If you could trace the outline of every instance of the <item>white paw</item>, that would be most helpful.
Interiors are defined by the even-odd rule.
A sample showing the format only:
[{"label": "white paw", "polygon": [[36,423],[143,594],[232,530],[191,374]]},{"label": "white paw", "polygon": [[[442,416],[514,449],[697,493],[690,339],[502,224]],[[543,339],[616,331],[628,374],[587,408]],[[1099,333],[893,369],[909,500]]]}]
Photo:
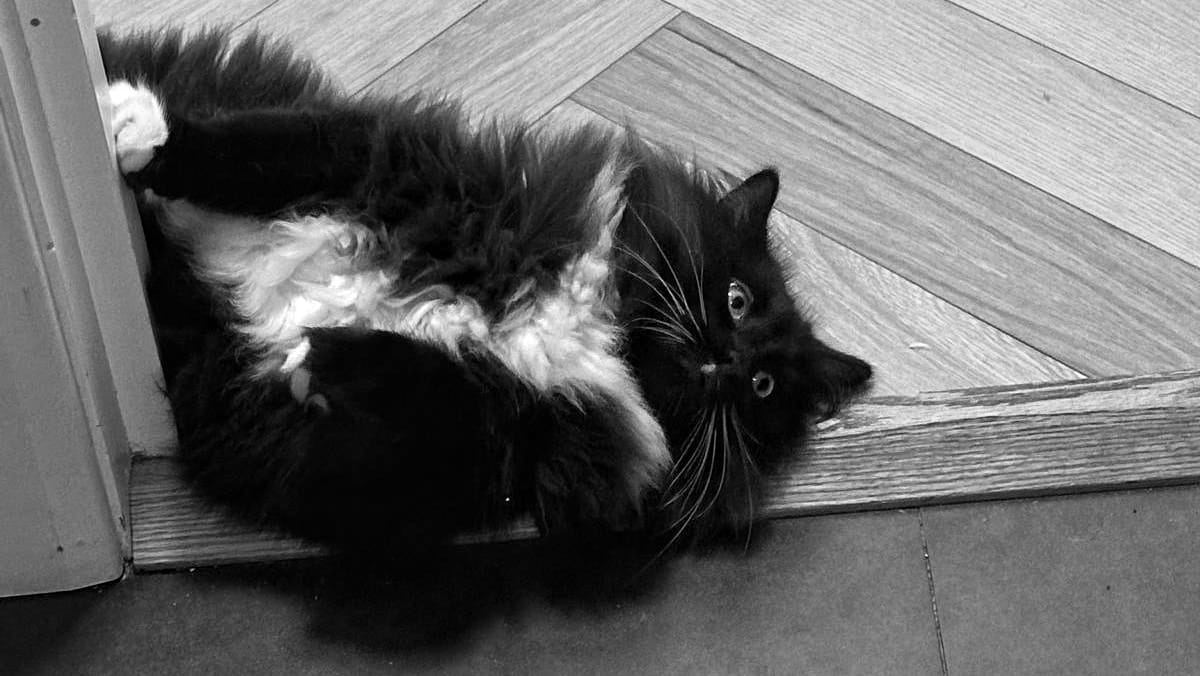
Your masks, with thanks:
[{"label": "white paw", "polygon": [[314,393],[310,391],[312,376],[309,370],[299,366],[291,374],[289,381],[289,388],[293,397],[298,403],[327,414],[330,409],[328,401],[322,393]]},{"label": "white paw", "polygon": [[324,413],[329,413],[329,402],[323,394],[311,392],[312,374],[303,364],[311,348],[309,340],[305,337],[297,346],[288,351],[284,364],[280,367],[280,371],[285,374],[290,374],[288,380],[289,390],[293,398],[299,403],[316,409]]},{"label": "white paw", "polygon": [[147,88],[135,86],[124,80],[111,83],[109,90],[109,102],[119,168],[124,173],[135,172],[145,167],[154,156],[155,149],[167,141],[168,129],[162,105],[155,94]]}]

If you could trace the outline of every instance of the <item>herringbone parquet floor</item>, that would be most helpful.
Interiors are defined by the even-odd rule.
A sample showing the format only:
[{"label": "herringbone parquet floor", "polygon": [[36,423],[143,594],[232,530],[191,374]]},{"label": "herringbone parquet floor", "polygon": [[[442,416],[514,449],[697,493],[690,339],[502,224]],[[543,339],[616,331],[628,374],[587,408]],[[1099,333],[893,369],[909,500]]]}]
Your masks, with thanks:
[{"label": "herringbone parquet floor", "polygon": [[126,26],[220,23],[285,37],[324,66],[350,91],[439,91],[464,98],[474,110],[560,122],[583,116],[633,124],[651,139],[692,152],[705,161],[742,172],[771,163],[785,176],[776,232],[799,272],[796,290],[816,311],[833,341],[879,365],[878,394],[1182,369],[1200,365],[1200,60],[1200,23],[1184,0],[1082,9],[1082,3],[1056,0],[1020,11],[993,0],[750,2],[631,0],[519,0],[327,3],[308,0],[95,2],[97,22]]}]

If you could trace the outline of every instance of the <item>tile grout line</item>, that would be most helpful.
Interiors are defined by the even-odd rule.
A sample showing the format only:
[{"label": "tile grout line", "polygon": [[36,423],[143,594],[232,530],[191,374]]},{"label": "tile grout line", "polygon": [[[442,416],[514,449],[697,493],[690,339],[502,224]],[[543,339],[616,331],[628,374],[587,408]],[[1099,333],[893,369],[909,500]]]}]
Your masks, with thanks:
[{"label": "tile grout line", "polygon": [[928,585],[931,608],[937,641],[942,676],[949,676],[948,666],[941,623],[938,611],[933,573],[925,527],[922,508],[917,509],[918,522],[921,539],[922,552]]}]

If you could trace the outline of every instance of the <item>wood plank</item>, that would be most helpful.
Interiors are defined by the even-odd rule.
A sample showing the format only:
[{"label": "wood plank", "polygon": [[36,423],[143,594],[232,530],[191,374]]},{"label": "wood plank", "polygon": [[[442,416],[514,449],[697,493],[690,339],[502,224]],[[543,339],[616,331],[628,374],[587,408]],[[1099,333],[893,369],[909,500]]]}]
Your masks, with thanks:
[{"label": "wood plank", "polygon": [[420,90],[440,92],[464,99],[472,111],[539,117],[678,13],[674,8],[658,0],[570,0],[548,3],[537,0],[491,0],[392,69],[368,87],[372,91],[389,95]]},{"label": "wood plank", "polygon": [[[185,481],[179,461],[170,457],[138,457],[133,465],[130,504],[133,527],[133,555],[135,568],[142,571],[191,566],[286,560],[325,555],[328,551],[320,545],[290,536],[277,529],[236,518],[223,509],[208,502]],[[537,535],[531,520],[515,523],[512,528],[490,533],[464,534],[455,540],[461,544],[531,538]]]},{"label": "wood plank", "polygon": [[207,25],[219,25],[236,26],[246,22],[277,0],[188,0],[184,2],[165,2],[161,0],[90,0],[97,27],[109,25],[118,30],[129,30],[176,26],[192,29]]},{"label": "wood plank", "polygon": [[366,0],[350,3],[331,3],[326,0],[279,0],[242,26],[238,33],[246,33],[255,29],[267,35],[285,37],[301,52],[312,58],[351,92],[357,92],[483,3],[484,0],[448,0],[440,2],[423,1],[398,3],[381,0]]},{"label": "wood plank", "polygon": [[1194,224],[1200,201],[1200,120],[943,0],[914,0],[902,3],[879,0],[818,0],[802,3],[774,0],[739,3],[735,12],[725,0],[679,0],[677,6],[816,76],[893,114],[1193,264],[1200,265],[1200,229]]},{"label": "wood plank", "polygon": [[786,516],[863,508],[896,507],[1200,482],[1200,371],[996,388],[875,399],[858,406],[830,428],[774,482],[772,498],[764,509],[769,516]]},{"label": "wood plank", "polygon": [[772,162],[783,171],[784,185],[779,206],[783,212],[1035,348],[1088,375],[1156,372],[1200,365],[1200,270],[1096,219],[783,62],[684,15],[579,90],[572,99],[614,120],[632,122],[650,139],[696,153],[712,163],[743,173]]},{"label": "wood plank", "polygon": [[868,360],[875,368],[874,394],[914,394],[924,391],[1063,380],[1079,378],[1081,374],[1040,353],[860,255],[778,212],[772,228],[777,247],[787,262],[794,293],[818,320],[818,333],[835,346]]},{"label": "wood plank", "polygon": [[[1200,482],[1200,371],[1163,375],[970,390],[910,397],[875,398],[859,403],[823,432],[773,483],[761,512],[770,517],[777,517],[1105,489]],[[174,459],[146,457],[134,465],[133,503],[134,563],[140,570],[321,555],[321,548],[237,521],[204,504],[181,479]],[[533,528],[524,523],[510,531],[484,536],[496,540],[533,537]]]},{"label": "wood plank", "polygon": [[1014,3],[1003,0],[950,0],[960,6],[1192,113],[1200,116],[1200,15],[1193,0],[1142,0],[1138,2],[1079,0],[1041,0],[1035,3]]},{"label": "wood plank", "polygon": [[[868,360],[875,368],[873,394],[913,394],[926,391],[1080,378],[1080,373],[1027,346],[886,269],[776,210],[771,223],[775,244],[788,272],[791,291],[818,323],[818,331],[828,342]],[[540,120],[539,125],[566,128],[592,123],[617,127],[614,123],[568,98]]]}]

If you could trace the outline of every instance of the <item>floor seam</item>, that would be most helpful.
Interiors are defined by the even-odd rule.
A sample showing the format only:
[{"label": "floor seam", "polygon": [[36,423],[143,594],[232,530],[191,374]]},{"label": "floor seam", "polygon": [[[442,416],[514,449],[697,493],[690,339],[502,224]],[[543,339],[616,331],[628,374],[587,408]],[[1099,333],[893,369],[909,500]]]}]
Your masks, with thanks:
[{"label": "floor seam", "polygon": [[948,664],[946,654],[942,629],[937,603],[934,578],[925,527],[923,509],[918,509],[917,512],[923,558],[928,586],[930,602],[937,643],[942,676],[949,676]]}]

